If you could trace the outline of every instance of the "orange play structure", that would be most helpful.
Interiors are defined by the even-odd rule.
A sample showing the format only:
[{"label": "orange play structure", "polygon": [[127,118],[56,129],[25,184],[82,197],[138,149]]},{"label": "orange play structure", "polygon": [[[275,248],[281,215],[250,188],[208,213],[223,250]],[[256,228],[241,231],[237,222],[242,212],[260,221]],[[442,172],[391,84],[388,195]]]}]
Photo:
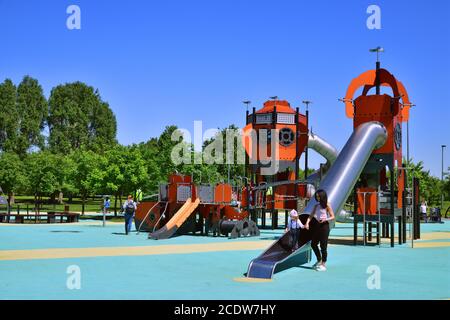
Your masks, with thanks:
[{"label": "orange play structure", "polygon": [[[286,100],[271,100],[264,103],[263,108],[257,111],[254,107],[252,115],[247,112],[247,124],[243,130],[243,141],[247,156],[247,173],[252,188],[244,189],[242,204],[251,214],[252,221],[261,218],[261,226],[266,228],[266,212],[270,213],[272,229],[278,228],[278,210],[285,211],[285,225],[288,217],[287,210],[298,209],[298,200],[312,196],[308,192],[308,182],[299,178],[299,161],[308,144],[308,130],[307,117],[299,112],[299,108],[293,109]],[[246,190],[251,190],[249,194]]]},{"label": "orange play structure", "polygon": [[232,238],[251,235],[252,236],[259,235],[259,231],[255,223],[248,220],[248,215],[246,211],[240,210],[238,199],[239,190],[228,184],[206,185],[195,185],[191,176],[175,174],[169,176],[169,182],[160,186],[158,201],[140,203],[136,212],[135,221],[137,230],[150,232],[149,238],[156,239],[165,239],[171,237],[175,234],[194,233],[207,234],[211,232],[215,235],[228,235]]},{"label": "orange play structure", "polygon": [[[373,152],[365,168],[355,189],[355,206],[354,210],[357,214],[354,219],[355,227],[355,242],[357,237],[356,233],[357,223],[362,222],[368,223],[363,230],[367,229],[368,239],[372,239],[372,232],[377,234],[378,243],[380,236],[387,237],[391,234],[391,246],[394,241],[394,227],[395,221],[399,221],[399,243],[404,243],[406,239],[406,208],[412,204],[403,202],[412,195],[407,188],[407,169],[403,164],[402,124],[409,120],[409,115],[411,104],[405,86],[388,71],[379,67],[381,63],[377,62],[376,69],[367,71],[352,80],[348,88],[344,99],[345,105],[345,111],[348,118],[352,118],[355,129],[364,123],[375,121],[382,123],[387,131],[387,139],[383,146]],[[390,88],[393,95],[381,94],[381,88]],[[363,88],[361,95],[354,99],[354,94],[359,88]],[[376,93],[369,96],[369,90],[376,88]],[[375,222],[377,229],[376,233],[371,230]]]},{"label": "orange play structure", "polygon": [[[225,183],[214,185],[195,185],[191,176],[172,174],[169,178],[169,182],[160,186],[158,201],[140,203],[137,210],[135,220],[137,230],[150,232],[149,239],[166,239],[176,234],[193,233],[220,235],[228,235],[232,238],[243,236],[252,236],[259,235],[258,223],[260,219],[262,228],[266,227],[266,213],[270,213],[272,220],[272,228],[278,228],[278,210],[285,210],[285,220],[287,221],[287,210],[298,208],[297,200],[310,196],[307,182],[299,179],[299,160],[308,143],[307,118],[298,111],[294,110],[287,101],[271,100],[266,102],[261,110],[255,111],[250,115],[247,111],[247,125],[243,130],[242,142],[246,151],[246,171],[245,184],[236,187]],[[263,172],[268,162],[275,162],[280,165],[273,172],[267,173]],[[266,140],[260,141],[264,134]],[[274,134],[276,139],[271,139]]]}]

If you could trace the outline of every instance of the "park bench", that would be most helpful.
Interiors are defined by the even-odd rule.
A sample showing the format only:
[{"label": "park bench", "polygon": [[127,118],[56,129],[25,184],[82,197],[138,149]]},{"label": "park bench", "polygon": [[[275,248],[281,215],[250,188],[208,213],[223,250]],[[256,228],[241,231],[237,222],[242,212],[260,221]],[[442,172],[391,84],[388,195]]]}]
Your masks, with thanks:
[{"label": "park bench", "polygon": [[74,223],[79,221],[79,215],[81,215],[77,213],[63,212],[49,212],[45,214],[16,214],[0,213],[0,223],[12,223],[14,220],[14,223],[19,223],[24,224],[25,220],[30,221],[34,221],[34,223],[39,223],[43,220],[49,223]]}]

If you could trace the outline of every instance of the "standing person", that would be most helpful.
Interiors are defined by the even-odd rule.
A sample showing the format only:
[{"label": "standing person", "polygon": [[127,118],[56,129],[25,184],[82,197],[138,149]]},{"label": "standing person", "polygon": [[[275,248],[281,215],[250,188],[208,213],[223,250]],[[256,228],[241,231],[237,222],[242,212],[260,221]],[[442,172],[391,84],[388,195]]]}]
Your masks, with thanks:
[{"label": "standing person", "polygon": [[127,236],[130,231],[131,231],[132,223],[137,207],[136,203],[134,202],[133,197],[132,195],[128,195],[127,199],[124,203],[123,205],[123,209],[125,217],[125,232]]},{"label": "standing person", "polygon": [[[318,202],[315,206],[307,220],[305,227],[308,231],[310,228],[310,224],[312,221],[312,241],[311,246],[316,256],[317,260],[313,267],[318,271],[326,271],[326,265],[328,252],[327,251],[328,240],[330,229],[329,222],[335,219],[334,211],[333,210],[328,202],[327,192],[321,189],[315,193],[315,200]],[[320,251],[318,245],[320,242]]]},{"label": "standing person", "polygon": [[143,193],[141,189],[139,188],[136,192],[136,200],[139,204],[142,201],[143,197]]},{"label": "standing person", "polygon": [[108,214],[109,212],[110,207],[111,203],[110,198],[108,197],[106,197],[103,204],[103,209],[105,214]]},{"label": "standing person", "polygon": [[109,213],[110,204],[110,200],[108,196],[107,196],[104,201],[103,204],[103,209],[102,207],[103,215],[103,227],[107,226],[106,225],[106,214]]},{"label": "standing person", "polygon": [[423,216],[425,223],[427,223],[427,203],[424,201],[422,201],[420,208],[421,215]]},{"label": "standing person", "polygon": [[292,210],[290,213],[286,230],[286,232],[290,232],[291,244],[292,252],[296,251],[298,248],[298,241],[300,230],[304,228],[304,226],[299,219],[299,218],[298,214],[296,210]]}]

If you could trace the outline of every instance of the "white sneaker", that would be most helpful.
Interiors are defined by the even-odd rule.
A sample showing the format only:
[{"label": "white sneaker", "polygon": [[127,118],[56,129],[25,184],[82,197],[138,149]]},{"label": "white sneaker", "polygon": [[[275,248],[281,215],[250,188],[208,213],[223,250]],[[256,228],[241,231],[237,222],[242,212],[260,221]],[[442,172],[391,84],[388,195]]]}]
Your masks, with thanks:
[{"label": "white sneaker", "polygon": [[325,266],[323,265],[319,265],[316,269],[316,271],[323,272],[327,270]]},{"label": "white sneaker", "polygon": [[321,264],[321,262],[316,262],[312,267],[313,269],[317,269],[317,266],[318,268]]}]

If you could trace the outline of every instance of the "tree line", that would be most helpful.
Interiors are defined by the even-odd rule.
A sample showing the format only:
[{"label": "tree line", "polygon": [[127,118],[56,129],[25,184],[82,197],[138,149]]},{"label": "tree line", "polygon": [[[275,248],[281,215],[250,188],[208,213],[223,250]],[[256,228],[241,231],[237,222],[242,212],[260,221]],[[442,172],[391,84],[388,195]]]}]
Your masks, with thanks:
[{"label": "tree line", "polygon": [[[81,82],[67,83],[54,87],[47,100],[38,81],[26,75],[17,87],[9,78],[0,84],[0,185],[8,197],[8,203],[13,203],[15,194],[33,195],[37,204],[42,202],[44,197],[48,197],[52,201],[62,203],[64,195],[69,198],[80,197],[83,201],[83,213],[85,200],[91,195],[114,195],[116,204],[122,196],[132,193],[139,188],[147,194],[157,193],[159,184],[166,181],[169,174],[176,172],[192,175],[197,183],[216,182],[227,181],[228,166],[214,165],[186,164],[174,165],[171,160],[171,154],[174,147],[180,141],[172,141],[172,134],[178,127],[168,125],[159,137],[151,138],[146,142],[124,146],[117,143],[117,120],[107,102],[103,101],[98,90]],[[231,165],[230,170],[231,176],[243,175],[243,165]],[[194,160],[195,154],[192,146],[188,146]],[[212,142],[207,140],[204,147]]]},{"label": "tree line", "polygon": [[[244,175],[244,164],[225,165],[213,164],[174,164],[171,159],[171,154],[174,148],[180,141],[172,141],[172,135],[177,126],[167,126],[160,136],[152,138],[145,142],[124,146],[117,142],[117,120],[107,102],[103,101],[98,90],[81,82],[67,83],[53,87],[47,100],[38,81],[26,75],[17,87],[9,78],[0,84],[0,185],[8,197],[9,203],[14,203],[14,194],[33,195],[36,203],[42,202],[44,196],[52,201],[62,203],[64,195],[69,198],[80,197],[83,201],[83,213],[85,200],[91,195],[111,195],[120,201],[122,196],[132,193],[139,188],[147,195],[157,193],[159,184],[167,181],[168,175],[175,172],[192,175],[196,183],[214,183],[227,181],[228,175],[235,184],[238,178]],[[445,191],[446,199],[450,198],[450,182],[448,176],[444,184],[423,168],[423,163],[411,164],[416,176],[420,178],[422,195],[431,202],[440,198],[441,190]],[[196,156],[193,146],[187,145],[193,160]],[[204,143],[203,150],[215,141],[213,137]],[[238,129],[233,124],[226,129]],[[225,136],[225,128],[220,133]]]}]

